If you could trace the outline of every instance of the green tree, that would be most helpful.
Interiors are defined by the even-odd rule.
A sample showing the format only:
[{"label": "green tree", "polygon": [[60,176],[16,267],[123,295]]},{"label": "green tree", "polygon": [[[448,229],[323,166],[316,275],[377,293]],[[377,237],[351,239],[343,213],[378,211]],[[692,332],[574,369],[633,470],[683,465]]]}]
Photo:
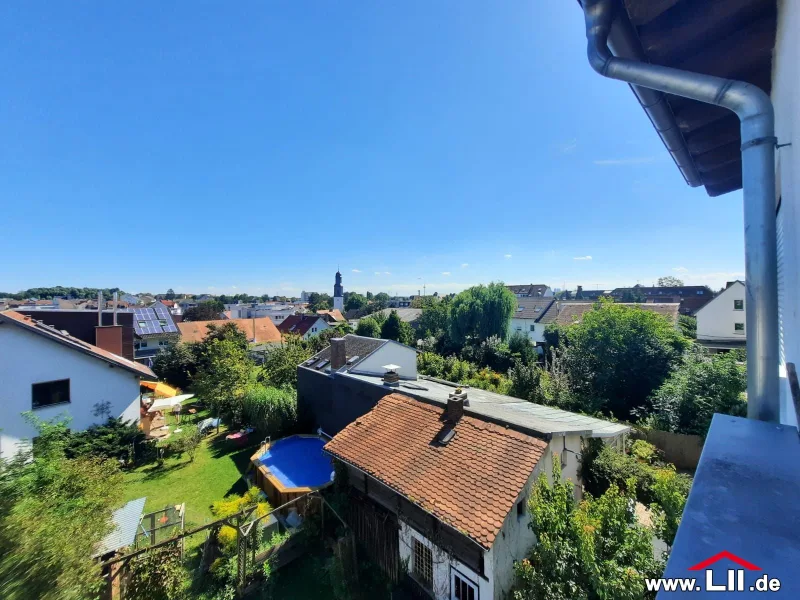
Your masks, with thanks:
[{"label": "green tree", "polygon": [[449,325],[450,334],[456,343],[463,344],[468,342],[478,343],[493,335],[505,339],[510,321],[517,304],[514,294],[503,283],[492,283],[487,286],[481,285],[470,288],[458,294],[451,303]]},{"label": "green tree", "polygon": [[186,310],[183,315],[183,321],[198,321],[217,320],[221,318],[221,314],[224,310],[224,304],[218,300],[210,300],[208,301],[202,302],[197,305]]},{"label": "green tree", "polygon": [[382,292],[375,295],[373,299],[373,306],[375,307],[375,311],[382,310],[388,307],[389,300],[389,296],[386,292]]},{"label": "green tree", "polygon": [[160,380],[182,389],[188,388],[198,369],[197,357],[200,351],[192,349],[201,344],[181,343],[170,343],[168,346],[161,348],[154,358],[152,368]]},{"label": "green tree", "polygon": [[528,504],[531,517],[530,526],[538,540],[526,558],[515,565],[517,584],[513,594],[514,600],[636,600],[656,597],[645,589],[645,578],[658,577],[664,566],[654,558],[651,531],[638,523],[634,512],[630,508],[633,497],[630,488],[626,494],[613,486],[599,498],[588,497],[579,504],[574,499],[572,482],[562,480],[559,460],[553,460],[552,485],[544,473],[540,474]]},{"label": "green tree", "polygon": [[165,299],[170,300],[174,300],[176,296],[175,291],[171,288],[169,288],[166,293],[165,295]]},{"label": "green tree", "polygon": [[642,292],[636,287],[631,289],[627,289],[624,291],[620,300],[624,303],[644,303],[646,300],[646,298]]},{"label": "green tree", "polygon": [[40,435],[36,444],[36,454],[22,453],[10,461],[0,461],[0,588],[4,600],[80,600],[97,597],[103,584],[99,562],[92,558],[99,542],[112,530],[111,511],[119,505],[123,483],[116,461],[86,457],[67,459],[64,454],[63,443],[66,426],[62,424],[38,423]]},{"label": "green tree", "polygon": [[203,341],[203,345],[210,346],[214,340],[225,341],[227,340],[232,342],[238,347],[245,350],[249,347],[249,342],[245,332],[232,322],[227,322],[219,325],[211,323],[207,325],[207,333]]},{"label": "green tree", "polygon": [[203,357],[203,365],[193,380],[194,389],[199,396],[211,406],[215,414],[231,416],[234,422],[239,423],[241,419],[241,400],[253,373],[254,366],[246,351],[234,341],[214,339],[208,344],[204,344]]},{"label": "green tree", "polygon": [[279,388],[286,387],[297,389],[297,366],[312,356],[311,350],[296,336],[287,336],[281,344],[268,349],[264,351],[261,380],[266,385]]},{"label": "green tree", "polygon": [[676,277],[672,276],[665,276],[659,278],[657,282],[657,287],[680,287],[684,286],[684,282],[680,279]]},{"label": "green tree", "polygon": [[362,309],[366,306],[368,301],[366,297],[357,293],[353,292],[349,294],[349,295],[345,303],[345,310],[358,310]]},{"label": "green tree", "polygon": [[652,414],[646,421],[657,429],[687,434],[706,435],[714,413],[746,416],[747,410],[745,395],[747,383],[745,367],[737,362],[737,357],[732,353],[709,354],[705,349],[695,347],[692,352],[687,353],[682,362],[652,395]]},{"label": "green tree", "polygon": [[432,336],[440,339],[448,332],[450,309],[450,300],[441,300],[439,301],[425,304],[422,308],[422,312],[418,320],[418,331],[424,337]]},{"label": "green tree", "polygon": [[409,324],[401,320],[396,310],[392,310],[387,318],[381,327],[380,338],[394,340],[404,344],[414,344],[414,334],[413,330]]},{"label": "green tree", "polygon": [[316,312],[318,310],[331,310],[333,307],[333,300],[330,294],[313,292],[309,294],[307,309],[312,312]]},{"label": "green tree", "polygon": [[678,363],[690,342],[683,337],[666,317],[638,307],[632,307],[601,301],[593,310],[585,313],[581,322],[564,328],[567,339],[567,348],[564,356],[566,369],[574,391],[592,405],[623,419],[630,418],[633,410],[647,405],[648,396],[664,382],[674,365]]},{"label": "green tree", "polygon": [[297,425],[297,394],[295,390],[288,387],[278,388],[256,384],[249,387],[245,393],[243,400],[243,413],[245,422],[255,428],[261,435],[279,437],[292,432]]},{"label": "green tree", "polygon": [[381,338],[382,328],[374,317],[365,317],[360,320],[356,329],[356,334],[362,336],[376,338]]},{"label": "green tree", "polygon": [[366,298],[368,301],[372,301],[373,299],[373,293],[369,291],[367,291],[366,294]]},{"label": "green tree", "polygon": [[681,333],[688,339],[696,339],[697,335],[697,321],[695,317],[686,315],[680,315],[678,318],[678,323]]}]

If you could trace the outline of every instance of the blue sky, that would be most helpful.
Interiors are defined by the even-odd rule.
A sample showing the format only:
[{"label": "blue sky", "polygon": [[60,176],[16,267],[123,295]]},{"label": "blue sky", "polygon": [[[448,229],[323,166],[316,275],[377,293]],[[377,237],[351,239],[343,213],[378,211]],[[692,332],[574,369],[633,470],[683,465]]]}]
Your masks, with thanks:
[{"label": "blue sky", "polygon": [[689,284],[720,285],[744,274],[741,193],[714,198],[686,185],[626,84],[602,79],[587,66],[582,16],[577,3],[563,0],[492,2],[462,1],[162,3],[5,3],[0,6],[0,224],[0,292],[47,285],[117,286],[129,291],[292,293],[331,288],[338,263],[347,289],[413,293],[425,283],[427,291],[449,292],[490,280],[588,288],[652,282],[661,275],[679,275]]}]

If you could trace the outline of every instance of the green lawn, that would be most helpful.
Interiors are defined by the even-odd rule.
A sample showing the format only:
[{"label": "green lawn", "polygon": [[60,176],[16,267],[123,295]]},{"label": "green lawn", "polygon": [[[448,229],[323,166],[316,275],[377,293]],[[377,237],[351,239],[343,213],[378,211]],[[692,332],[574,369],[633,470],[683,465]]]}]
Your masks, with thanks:
[{"label": "green lawn", "polygon": [[[235,446],[226,441],[227,429],[222,425],[219,434],[209,435],[200,445],[192,462],[187,455],[177,458],[167,458],[161,466],[154,463],[137,468],[125,473],[124,501],[146,496],[145,513],[162,509],[168,505],[186,503],[186,527],[190,528],[213,520],[210,508],[211,503],[231,493],[243,493],[247,487],[242,477],[258,444],[256,440],[244,448]],[[190,418],[194,421],[198,421],[207,415],[201,413]]]}]

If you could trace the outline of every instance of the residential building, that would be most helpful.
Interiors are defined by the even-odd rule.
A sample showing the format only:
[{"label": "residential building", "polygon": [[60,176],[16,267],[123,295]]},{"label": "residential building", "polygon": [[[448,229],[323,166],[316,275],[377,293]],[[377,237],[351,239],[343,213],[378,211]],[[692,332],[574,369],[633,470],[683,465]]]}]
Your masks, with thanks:
[{"label": "residential building", "polygon": [[412,297],[400,296],[391,296],[388,301],[388,308],[404,308],[411,307],[412,301]]},{"label": "residential building", "polygon": [[338,323],[344,323],[346,320],[340,309],[334,309],[332,310],[317,310],[316,314],[321,316],[327,320],[330,324],[334,325]]},{"label": "residential building", "polygon": [[160,302],[155,302],[152,306],[133,308],[134,317],[133,322],[135,336],[134,345],[134,356],[135,360],[152,366],[152,359],[161,349],[180,340],[180,333],[168,308]]},{"label": "residential building", "polygon": [[120,417],[128,421],[139,422],[139,383],[141,379],[153,379],[155,375],[150,368],[88,343],[24,314],[14,311],[5,311],[0,313],[0,381],[3,385],[0,400],[3,416],[0,432],[0,458],[9,458],[28,445],[37,432],[21,415],[29,410],[40,420],[50,420],[63,415],[70,419],[69,428],[78,431],[105,420],[109,416]]},{"label": "residential building", "polygon": [[209,326],[220,327],[229,323],[235,324],[246,336],[250,344],[271,344],[280,343],[281,335],[277,328],[270,319],[262,318],[258,319],[237,319],[181,322],[177,324],[183,342],[202,342],[208,333]]},{"label": "residential building", "polygon": [[713,291],[706,286],[658,286],[652,287],[637,286],[630,288],[615,288],[610,296],[618,300],[633,296],[643,297],[643,302],[668,303],[680,303],[680,313],[686,315],[692,315],[714,297]]},{"label": "residential building", "polygon": [[312,292],[301,291],[301,295],[300,300],[303,303],[307,303],[309,302],[309,298]]},{"label": "residential building", "polygon": [[505,286],[518,298],[535,298],[552,297],[555,293],[545,284],[529,284],[525,285],[511,285]]},{"label": "residential building", "polygon": [[277,326],[288,317],[297,313],[300,308],[299,305],[283,302],[269,302],[267,303],[247,303],[229,304],[225,305],[226,313],[230,313],[228,318],[237,319],[268,318]]},{"label": "residential building", "polygon": [[286,335],[299,335],[301,339],[306,340],[317,335],[330,327],[328,321],[323,317],[319,315],[304,315],[293,315],[285,319],[278,327],[281,334]]},{"label": "residential building", "polygon": [[520,333],[524,333],[533,343],[538,345],[544,343],[544,331],[547,324],[542,322],[542,318],[548,313],[548,309],[557,301],[552,297],[526,297],[519,297],[517,301],[518,306],[511,319],[509,326],[509,334]]},{"label": "residential building", "polygon": [[745,299],[746,291],[744,282],[740,281],[728,282],[726,289],[705,305],[696,313],[697,323],[697,343],[714,350],[726,350],[738,347],[746,347],[746,320]]},{"label": "residential building", "polygon": [[416,374],[416,350],[396,342],[351,335],[333,339],[331,345],[298,367],[298,410],[303,421],[334,439],[324,449],[347,466],[356,510],[381,515],[379,519],[397,539],[397,562],[408,561],[411,579],[435,598],[506,598],[513,583],[513,564],[524,557],[536,540],[528,526],[527,501],[538,472],[550,473],[555,455],[561,461],[564,475],[573,481],[576,498],[582,495],[578,458],[584,438],[598,437],[621,449],[630,427],[481,390],[465,388]]},{"label": "residential building", "polygon": [[[766,573],[792,573],[800,556],[800,522],[797,518],[796,494],[800,488],[800,446],[798,442],[798,396],[791,390],[792,368],[800,359],[800,319],[796,290],[800,288],[800,161],[796,148],[800,147],[800,77],[797,58],[800,53],[800,4],[794,0],[745,0],[722,3],[696,0],[644,1],[583,0],[581,19],[585,22],[589,63],[600,75],[628,82],[687,183],[715,196],[742,189],[744,220],[745,288],[748,388],[748,419],[715,414],[663,577],[684,578],[688,569],[703,562],[702,581],[724,582],[733,564],[723,556],[741,557],[756,568],[742,571],[745,586],[751,586]],[[694,599],[719,596],[710,589],[658,593],[659,600],[681,595]],[[800,597],[800,580],[791,576],[781,579],[780,594],[788,598]]]},{"label": "residential building", "polygon": [[344,292],[342,284],[342,276],[338,269],[335,275],[335,280],[333,298],[333,310],[344,311],[344,303],[343,294]]}]

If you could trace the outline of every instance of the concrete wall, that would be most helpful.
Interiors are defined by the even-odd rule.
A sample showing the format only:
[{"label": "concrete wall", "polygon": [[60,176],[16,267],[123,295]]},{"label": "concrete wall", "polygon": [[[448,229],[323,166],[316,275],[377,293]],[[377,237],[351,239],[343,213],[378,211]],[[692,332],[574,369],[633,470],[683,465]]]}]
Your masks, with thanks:
[{"label": "concrete wall", "polygon": [[797,300],[800,287],[800,175],[800,78],[800,36],[800,3],[795,0],[778,0],[778,22],[773,66],[772,99],[775,110],[776,134],[779,144],[791,144],[776,150],[777,190],[781,203],[778,214],[779,240],[779,300],[782,338],[781,345],[781,423],[796,425],[797,421],[786,377],[785,362],[800,363],[800,311]]},{"label": "concrete wall", "polygon": [[664,453],[664,459],[673,464],[680,469],[696,469],[702,452],[703,444],[703,439],[699,436],[652,430],[640,433],[635,437],[640,437],[655,446]]},{"label": "concrete wall", "polygon": [[38,419],[49,420],[64,415],[72,418],[69,425],[72,430],[82,430],[104,419],[91,414],[98,403],[109,402],[112,416],[139,422],[139,378],[132,373],[38,335],[8,324],[0,326],[0,412],[0,457],[8,458],[25,446],[24,440],[36,436],[36,430],[22,419],[21,413],[32,410],[32,384],[64,379],[70,379],[70,403],[35,409],[33,413]]},{"label": "concrete wall", "polygon": [[459,561],[451,555],[439,548],[421,533],[401,520],[399,533],[400,539],[399,547],[400,559],[404,564],[408,564],[409,574],[413,574],[413,544],[415,539],[431,549],[433,561],[433,588],[430,592],[436,600],[451,600],[451,586],[453,570],[459,572],[462,577],[476,585],[479,591],[478,600],[489,600],[497,597],[493,588],[493,581],[491,552],[485,554],[484,563],[486,571],[485,577],[481,577],[473,570]]},{"label": "concrete wall", "polygon": [[[726,341],[739,341],[746,339],[745,297],[745,286],[740,282],[736,282],[704,306],[696,313],[697,323],[697,340]],[[742,323],[745,329],[736,332],[735,323]],[[739,310],[735,309],[735,301],[741,301],[743,308]]]},{"label": "concrete wall", "polygon": [[417,352],[411,348],[395,342],[389,341],[363,361],[351,369],[351,373],[383,376],[386,371],[383,367],[384,365],[393,364],[400,366],[398,373],[401,379],[415,380],[417,377]]}]

